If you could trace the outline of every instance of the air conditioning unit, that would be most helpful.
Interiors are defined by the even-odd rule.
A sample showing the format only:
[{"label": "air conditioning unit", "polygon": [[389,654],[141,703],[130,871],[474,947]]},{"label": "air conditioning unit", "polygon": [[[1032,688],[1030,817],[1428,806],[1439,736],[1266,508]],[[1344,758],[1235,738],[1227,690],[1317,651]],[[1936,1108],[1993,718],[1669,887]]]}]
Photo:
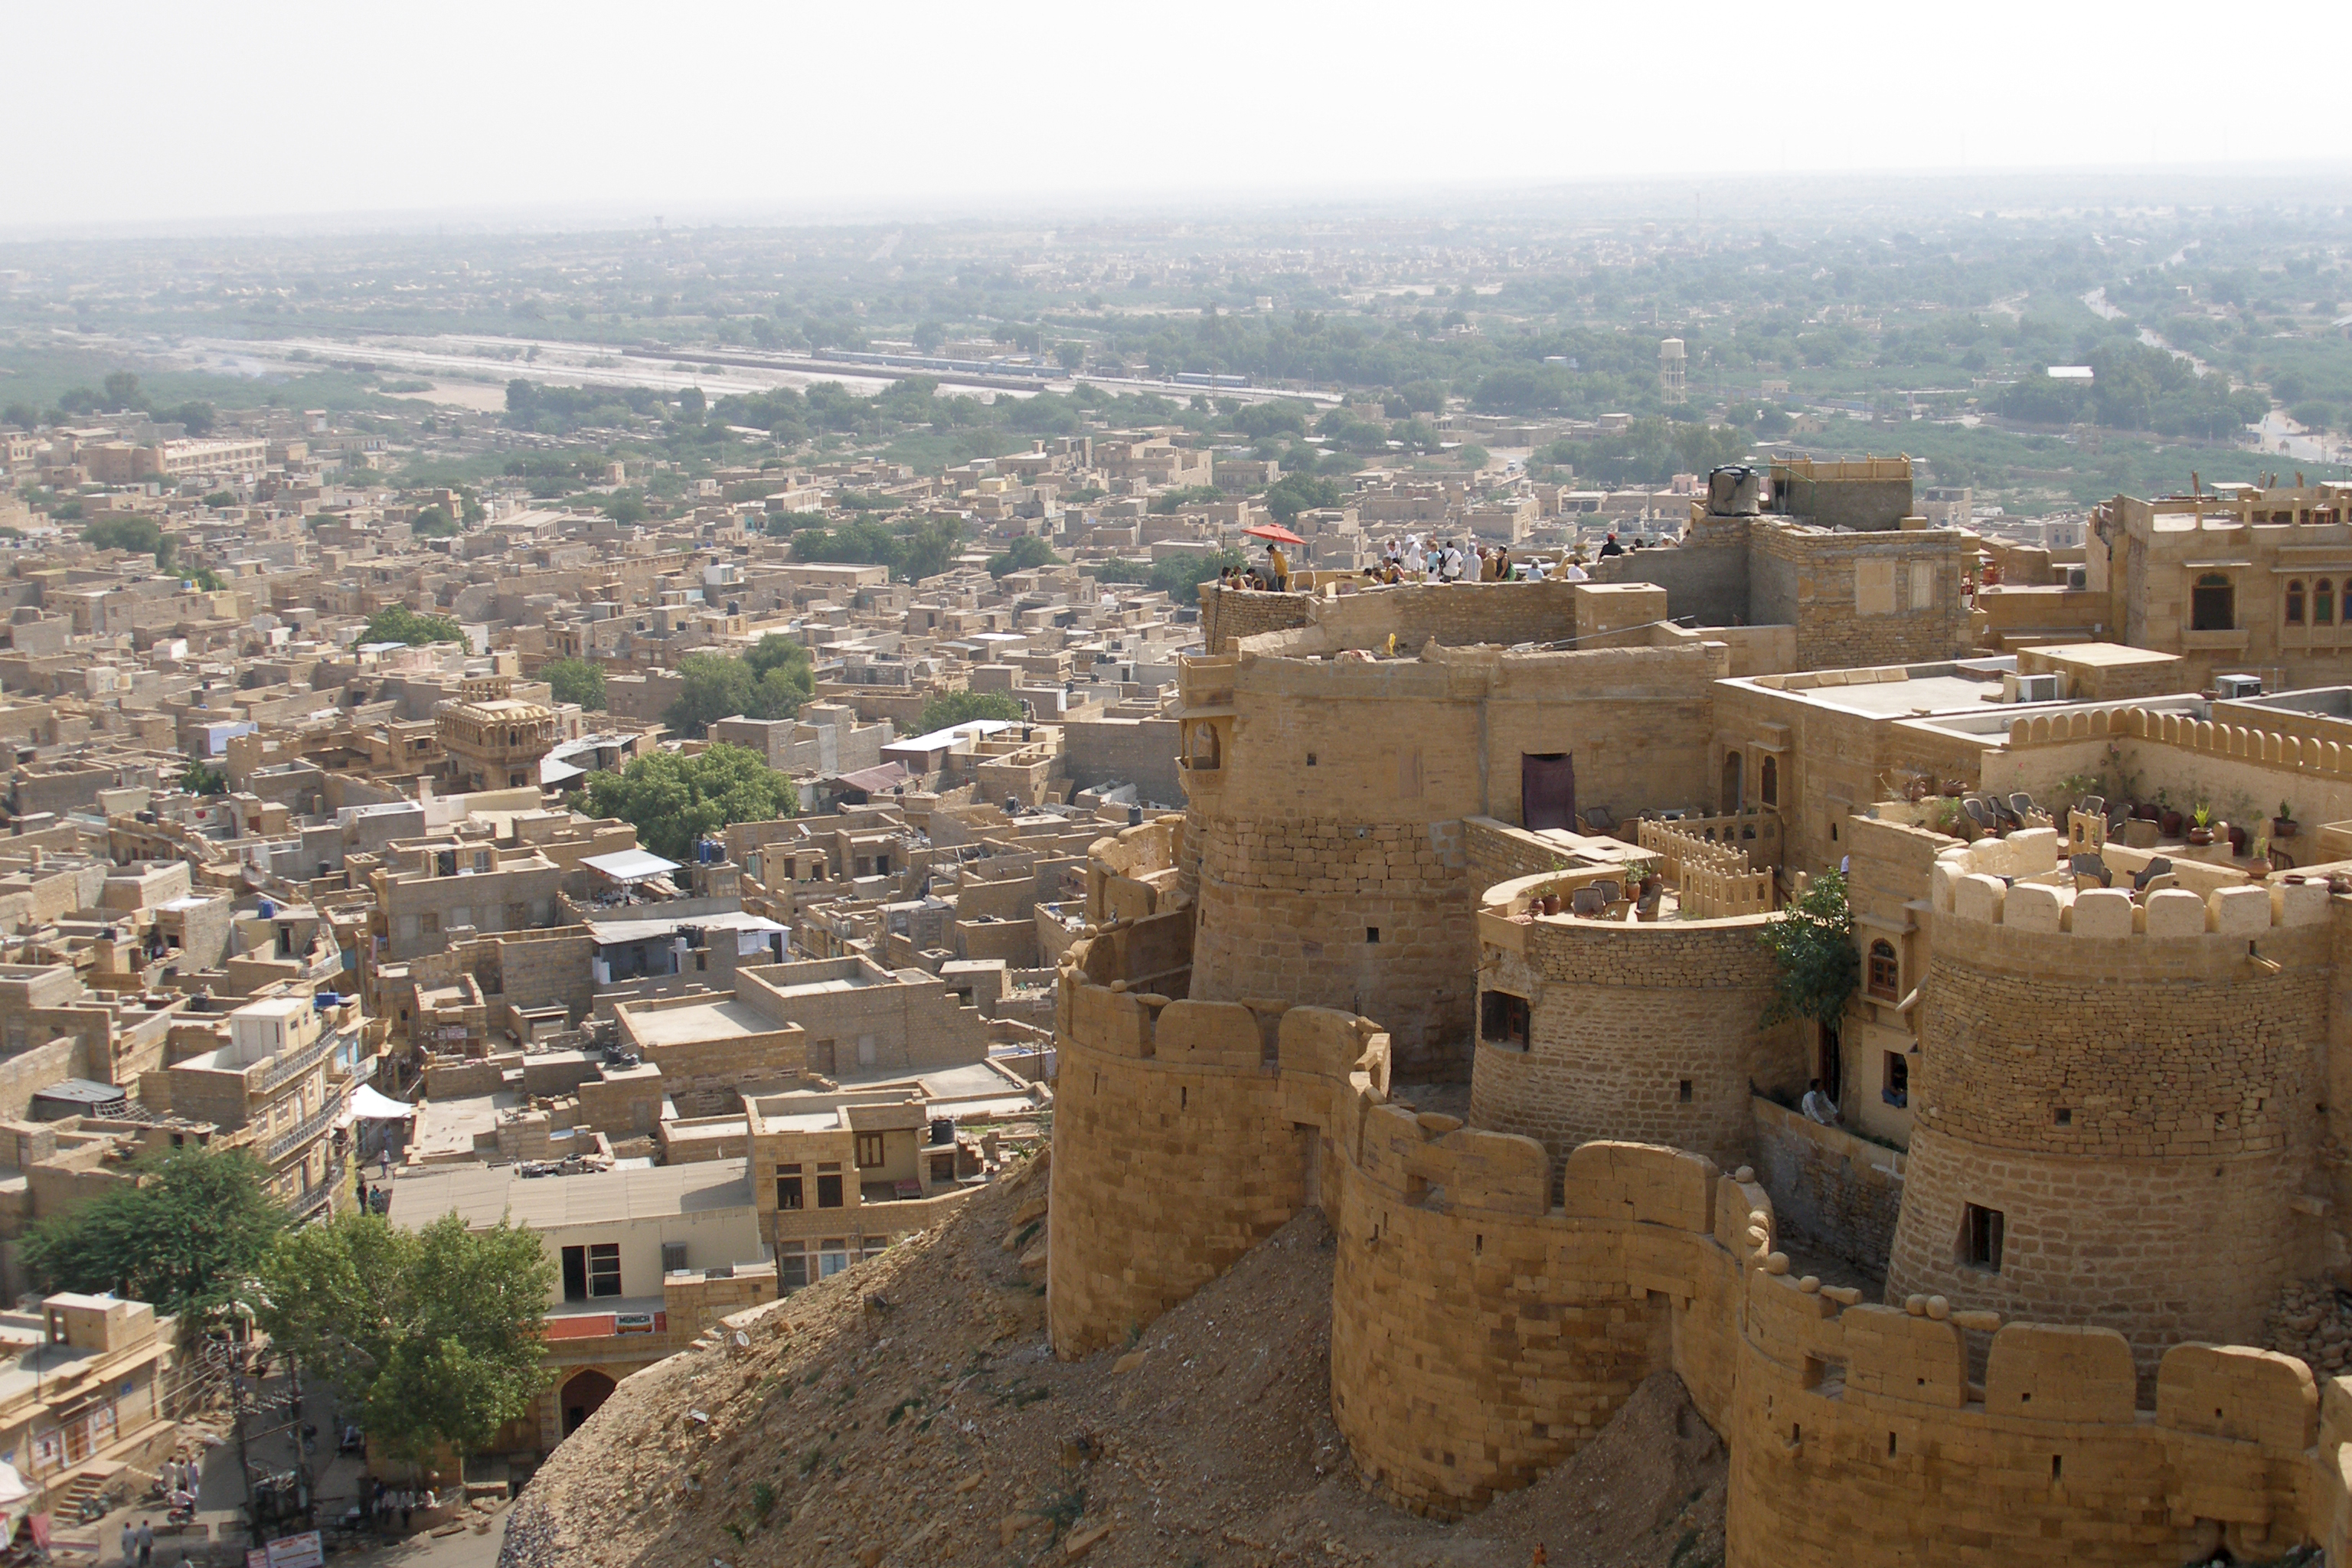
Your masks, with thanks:
[{"label": "air conditioning unit", "polygon": [[2074,565],[2066,568],[2066,589],[2080,591],[2087,588],[2087,566]]},{"label": "air conditioning unit", "polygon": [[2054,674],[2037,674],[2033,675],[2021,675],[2017,678],[2017,701],[2021,702],[2046,702],[2059,700],[2058,676]]},{"label": "air conditioning unit", "polygon": [[2215,687],[2219,697],[2224,700],[2242,700],[2260,696],[2263,692],[2263,681],[2259,676],[2244,674],[2229,674],[2216,677]]}]

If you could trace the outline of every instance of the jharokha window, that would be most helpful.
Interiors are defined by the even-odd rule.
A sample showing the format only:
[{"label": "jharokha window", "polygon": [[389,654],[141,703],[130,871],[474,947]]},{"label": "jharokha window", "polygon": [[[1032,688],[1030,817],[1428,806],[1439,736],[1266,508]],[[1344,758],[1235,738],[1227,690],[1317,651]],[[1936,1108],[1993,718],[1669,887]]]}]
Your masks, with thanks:
[{"label": "jharokha window", "polygon": [[2287,583],[2284,604],[2284,623],[2298,626],[2305,624],[2305,585],[2302,580],[2296,579]]},{"label": "jharokha window", "polygon": [[2336,605],[2334,585],[2331,580],[2320,579],[2314,586],[2311,620],[2315,626],[2334,625]]},{"label": "jharokha window", "polygon": [[1891,1000],[1898,996],[1899,978],[1899,962],[1895,949],[1889,941],[1882,939],[1873,942],[1869,950],[1867,988],[1871,995]]}]

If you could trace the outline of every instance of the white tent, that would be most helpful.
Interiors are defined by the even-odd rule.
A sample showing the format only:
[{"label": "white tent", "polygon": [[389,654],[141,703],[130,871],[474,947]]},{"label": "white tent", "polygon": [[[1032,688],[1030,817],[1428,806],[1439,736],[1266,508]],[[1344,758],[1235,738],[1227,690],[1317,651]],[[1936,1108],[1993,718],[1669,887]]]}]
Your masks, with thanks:
[{"label": "white tent", "polygon": [[363,1082],[354,1088],[350,1103],[350,1110],[356,1120],[403,1120],[413,1118],[416,1113],[415,1106],[389,1098]]}]

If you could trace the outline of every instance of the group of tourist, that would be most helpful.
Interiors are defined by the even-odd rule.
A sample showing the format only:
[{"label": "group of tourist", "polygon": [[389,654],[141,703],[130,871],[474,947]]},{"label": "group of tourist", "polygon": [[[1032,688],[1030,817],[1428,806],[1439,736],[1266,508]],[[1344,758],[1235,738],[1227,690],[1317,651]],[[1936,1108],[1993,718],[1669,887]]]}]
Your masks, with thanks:
[{"label": "group of tourist", "polygon": [[[1507,545],[1471,544],[1466,554],[1461,541],[1427,541],[1417,533],[1387,540],[1377,561],[1364,572],[1372,584],[1482,583],[1517,581],[1590,581],[1581,550],[1569,552],[1555,566],[1538,555],[1514,561]],[[1260,565],[1224,567],[1218,579],[1223,588],[1287,592],[1290,585],[1289,561],[1278,543],[1269,542]],[[1642,538],[1624,542],[1612,530],[1598,552],[1603,559],[1652,546]]]}]

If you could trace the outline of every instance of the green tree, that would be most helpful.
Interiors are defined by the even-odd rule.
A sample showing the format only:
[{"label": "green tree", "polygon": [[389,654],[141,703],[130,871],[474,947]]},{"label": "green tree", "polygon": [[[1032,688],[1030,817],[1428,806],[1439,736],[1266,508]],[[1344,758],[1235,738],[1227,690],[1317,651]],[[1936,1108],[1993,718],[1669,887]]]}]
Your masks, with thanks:
[{"label": "green tree", "polygon": [[189,400],[168,411],[170,419],[182,425],[191,437],[202,437],[211,434],[216,423],[216,411],[212,404],[200,400]]},{"label": "green tree", "polygon": [[1773,995],[1761,1019],[1767,1026],[1802,1017],[1834,1027],[1856,986],[1859,965],[1844,877],[1832,871],[1812,879],[1805,893],[1765,930],[1759,939],[1772,953],[1778,971]]},{"label": "green tree", "polygon": [[929,733],[976,720],[994,720],[1017,722],[1024,716],[1018,702],[1007,694],[997,692],[982,693],[967,690],[937,694],[927,702],[917,724],[921,733]]},{"label": "green tree", "polygon": [[1008,550],[988,558],[987,568],[992,577],[1000,579],[1013,571],[1028,570],[1045,565],[1059,563],[1060,559],[1043,538],[1034,535],[1025,535],[1014,542]]},{"label": "green tree", "polygon": [[82,535],[84,542],[96,549],[117,549],[133,552],[154,552],[161,561],[164,536],[156,523],[146,518],[125,517],[102,519],[86,525]]},{"label": "green tree", "polygon": [[35,429],[40,423],[39,410],[32,402],[17,400],[9,403],[0,410],[0,423],[16,426],[27,431]]},{"label": "green tree", "polygon": [[371,616],[359,640],[363,643],[404,643],[414,646],[426,646],[434,643],[467,641],[462,628],[455,619],[442,616],[420,615],[403,605],[386,606]]},{"label": "green tree", "polygon": [[1299,472],[1286,475],[1265,491],[1263,499],[1268,510],[1277,521],[1286,526],[1303,511],[1335,507],[1339,504],[1341,493],[1335,481]]},{"label": "green tree", "polygon": [[416,1231],[397,1228],[373,1215],[353,1214],[286,1235],[264,1262],[262,1325],[306,1367],[334,1386],[344,1409],[390,1457],[415,1462],[429,1458],[446,1444],[462,1456],[486,1447],[504,1423],[525,1415],[545,1384],[543,1318],[556,1271],[537,1235],[507,1221],[476,1231],[453,1211]]},{"label": "green tree", "polygon": [[568,658],[551,661],[540,669],[541,678],[551,685],[555,701],[572,704],[592,711],[604,709],[606,701],[604,677],[601,665],[587,659]]},{"label": "green tree", "polygon": [[919,353],[927,355],[936,354],[946,341],[946,329],[937,321],[927,321],[917,324],[912,334],[912,343]]},{"label": "green tree", "polygon": [[139,375],[127,370],[119,370],[107,375],[104,382],[104,394],[108,408],[115,409],[145,409],[149,401],[142,393]]},{"label": "green tree", "polygon": [[190,1145],[149,1154],[133,1168],[133,1180],[113,1185],[65,1215],[36,1223],[24,1239],[22,1258],[29,1278],[44,1291],[108,1292],[152,1303],[159,1312],[206,1314],[236,1297],[262,1262],[289,1216],[268,1190],[269,1169],[247,1150]]},{"label": "green tree", "polygon": [[715,743],[696,756],[663,751],[633,760],[622,773],[592,773],[583,789],[572,796],[572,805],[596,817],[617,817],[635,825],[640,843],[654,852],[683,862],[689,857],[694,841],[731,823],[789,817],[797,812],[797,795],[790,778],[769,768],[761,756],[741,747]]},{"label": "green tree", "polygon": [[215,571],[206,566],[199,564],[183,568],[183,575],[194,584],[197,588],[208,592],[219,592],[226,589],[226,584]]},{"label": "green tree", "polygon": [[649,515],[649,510],[641,492],[632,489],[617,491],[598,502],[599,510],[614,521],[627,526],[634,526],[644,522]]},{"label": "green tree", "polygon": [[459,531],[459,526],[444,507],[435,504],[423,509],[410,522],[413,535],[425,538],[442,538],[456,535]]},{"label": "green tree", "polygon": [[205,494],[202,499],[206,507],[217,510],[237,505],[237,499],[233,491],[223,489]]},{"label": "green tree", "polygon": [[1458,448],[1455,456],[1464,468],[1474,473],[1483,471],[1490,460],[1491,455],[1484,447],[1473,444],[1466,444]]},{"label": "green tree", "polygon": [[199,795],[220,795],[227,793],[227,780],[223,771],[199,761],[191,763],[179,778],[180,788]]},{"label": "green tree", "polygon": [[814,674],[803,648],[797,658],[782,658],[756,668],[748,659],[718,654],[693,654],[680,660],[677,669],[682,682],[679,695],[665,711],[664,721],[672,729],[688,736],[702,736],[711,722],[734,716],[762,720],[789,719],[814,695]]}]

